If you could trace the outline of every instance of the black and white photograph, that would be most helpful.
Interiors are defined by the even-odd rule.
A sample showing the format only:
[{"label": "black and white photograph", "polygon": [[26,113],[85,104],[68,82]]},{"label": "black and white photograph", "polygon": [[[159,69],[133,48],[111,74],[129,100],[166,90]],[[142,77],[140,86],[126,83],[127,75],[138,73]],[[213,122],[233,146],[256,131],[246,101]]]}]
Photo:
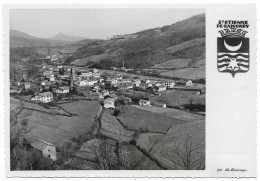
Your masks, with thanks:
[{"label": "black and white photograph", "polygon": [[69,0],[57,3],[53,2],[31,3],[3,4],[3,43],[3,77],[2,88],[4,97],[1,104],[3,112],[2,122],[4,129],[0,132],[5,141],[1,145],[5,161],[3,161],[6,177],[13,179],[41,178],[54,179],[70,178],[74,180],[81,178],[108,179],[180,179],[257,178],[257,135],[259,131],[257,124],[257,69],[260,65],[257,60],[257,25],[257,13],[256,4],[250,4],[248,0],[243,4],[229,2],[225,4],[185,3],[170,2],[165,4],[160,2],[138,4],[112,3],[77,3],[77,0]]},{"label": "black and white photograph", "polygon": [[205,126],[206,116],[206,19],[205,8],[108,8],[104,9],[94,8],[71,9],[67,8],[16,8],[9,11],[9,70],[10,92],[10,171],[46,170],[206,170],[206,131]]}]

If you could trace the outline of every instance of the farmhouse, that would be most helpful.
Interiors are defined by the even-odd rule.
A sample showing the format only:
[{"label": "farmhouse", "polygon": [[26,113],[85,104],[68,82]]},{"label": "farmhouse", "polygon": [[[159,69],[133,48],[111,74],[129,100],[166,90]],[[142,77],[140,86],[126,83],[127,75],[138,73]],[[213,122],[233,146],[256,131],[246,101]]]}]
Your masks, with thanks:
[{"label": "farmhouse", "polygon": [[107,90],[103,90],[100,92],[104,95],[102,96],[106,96],[109,95],[109,91]]},{"label": "farmhouse", "polygon": [[56,79],[52,73],[50,76],[46,76],[46,77],[48,80],[53,82],[57,80]]},{"label": "farmhouse", "polygon": [[165,91],[166,90],[166,86],[164,85],[159,85],[161,86],[156,86],[155,88],[158,92]]},{"label": "farmhouse", "polygon": [[141,81],[138,79],[132,79],[131,82],[136,86],[140,85]]},{"label": "farmhouse", "polygon": [[54,145],[45,141],[39,139],[35,141],[36,142],[31,143],[32,147],[33,147],[38,150],[41,151],[44,156],[47,157],[51,158],[54,162],[55,161],[57,160],[56,153],[56,149]]},{"label": "farmhouse", "polygon": [[34,96],[31,100],[33,101],[47,103],[53,101],[53,94],[50,92],[43,92],[45,93],[41,93],[39,94]]},{"label": "farmhouse", "polygon": [[123,79],[123,75],[121,74],[115,74],[115,78],[119,80],[119,79]]},{"label": "farmhouse", "polygon": [[112,85],[115,84],[119,83],[118,82],[116,79],[110,78],[106,80],[106,82]]},{"label": "farmhouse", "polygon": [[171,82],[167,81],[163,83],[165,84],[164,85],[169,89],[170,88],[174,88],[175,84],[175,82]]},{"label": "farmhouse", "polygon": [[20,90],[22,89],[17,86],[10,86],[10,93],[17,93],[17,94],[21,93],[22,90]]},{"label": "farmhouse", "polygon": [[118,89],[121,90],[125,90],[134,88],[132,87],[134,86],[130,83],[122,83],[118,85]]},{"label": "farmhouse", "polygon": [[96,82],[97,84],[97,80],[80,80],[78,81],[77,81],[74,83],[80,87],[87,86],[93,86]]},{"label": "farmhouse", "polygon": [[193,86],[193,84],[191,80],[190,80],[186,82],[186,86]]},{"label": "farmhouse", "polygon": [[120,82],[125,83],[131,83],[131,79],[124,79]]},{"label": "farmhouse", "polygon": [[69,87],[67,86],[62,86],[58,88],[54,88],[53,91],[54,93],[59,94],[65,94],[69,93]]},{"label": "farmhouse", "polygon": [[49,85],[49,82],[46,80],[42,81],[41,84],[42,86]]},{"label": "farmhouse", "polygon": [[44,77],[49,76],[53,74],[53,71],[49,70],[46,70],[43,72],[43,76],[46,76]]},{"label": "farmhouse", "polygon": [[115,107],[115,100],[112,98],[108,98],[104,100],[104,107],[106,108],[110,108],[114,109]]},{"label": "farmhouse", "polygon": [[92,75],[92,72],[81,72],[81,75],[84,77],[88,77]]},{"label": "farmhouse", "polygon": [[147,106],[151,106],[150,103],[150,101],[148,100],[142,100],[142,98],[139,102],[139,105]]},{"label": "farmhouse", "polygon": [[98,73],[96,72],[91,75],[95,78],[99,78],[100,77],[100,73]]},{"label": "farmhouse", "polygon": [[146,89],[146,84],[145,83],[141,83],[138,85],[136,85],[136,89],[137,88],[144,90]]},{"label": "farmhouse", "polygon": [[23,83],[24,85],[25,90],[26,90],[30,89],[31,83],[29,82],[25,82]]},{"label": "farmhouse", "polygon": [[151,87],[153,87],[153,84],[151,83],[146,83],[145,87],[146,85],[146,88]]}]

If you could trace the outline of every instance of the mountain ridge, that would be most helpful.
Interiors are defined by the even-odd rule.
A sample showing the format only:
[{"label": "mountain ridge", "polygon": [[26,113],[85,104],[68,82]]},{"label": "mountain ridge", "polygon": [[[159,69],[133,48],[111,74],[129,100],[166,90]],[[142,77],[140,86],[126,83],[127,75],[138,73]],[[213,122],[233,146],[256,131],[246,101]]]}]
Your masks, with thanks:
[{"label": "mountain ridge", "polygon": [[75,42],[86,39],[88,38],[76,36],[67,35],[62,33],[58,33],[60,34],[57,34],[49,39],[57,40],[61,40],[66,41]]}]

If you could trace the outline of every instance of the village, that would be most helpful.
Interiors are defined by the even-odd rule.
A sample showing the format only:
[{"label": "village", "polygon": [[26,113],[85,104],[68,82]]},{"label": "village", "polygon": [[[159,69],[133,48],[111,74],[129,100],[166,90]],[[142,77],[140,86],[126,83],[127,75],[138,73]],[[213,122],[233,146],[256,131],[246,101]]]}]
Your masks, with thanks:
[{"label": "village", "polygon": [[[146,129],[151,131],[154,129],[165,134],[165,128],[169,129],[176,124],[182,124],[186,122],[187,118],[191,119],[200,120],[205,116],[205,110],[194,110],[183,106],[192,104],[197,105],[205,105],[205,86],[197,83],[193,83],[192,80],[174,80],[136,74],[130,73],[128,69],[123,66],[118,68],[111,67],[111,70],[105,70],[93,68],[79,67],[57,63],[56,55],[49,63],[43,60],[38,73],[32,77],[28,77],[28,70],[26,67],[22,69],[22,74],[21,81],[13,82],[10,88],[10,93],[12,97],[23,102],[23,107],[29,110],[38,111],[48,113],[69,116],[66,114],[72,115],[71,110],[76,109],[76,113],[80,115],[80,119],[87,124],[93,121],[93,117],[89,115],[97,114],[102,122],[98,124],[101,128],[98,134],[104,135],[109,138],[122,142],[130,142],[133,138],[133,132],[128,133],[133,125],[137,125],[136,131]],[[28,133],[26,137],[29,141],[32,147],[41,152],[45,157],[49,157],[55,162],[57,159],[57,148],[63,143],[57,142],[62,135],[57,135],[57,138],[53,137],[55,132],[51,132],[48,139],[45,138],[46,131],[49,132],[57,122],[48,117],[40,123],[34,123],[38,125],[37,132],[42,134]],[[85,128],[80,125],[78,118],[71,117],[70,124],[74,124],[81,128],[82,131],[91,130],[91,126]],[[141,110],[143,116],[139,121],[137,116]],[[64,133],[66,135],[62,140],[66,142],[70,134]],[[45,120],[51,125],[49,128],[45,128]],[[204,99],[200,102],[196,101],[198,97]],[[179,121],[181,115],[181,122],[175,122],[176,117]],[[142,125],[144,120],[147,121],[146,125]],[[32,119],[40,119],[40,117],[32,117]],[[65,118],[61,118],[61,124]],[[121,127],[125,125],[127,129]],[[153,128],[154,125],[160,124]],[[37,103],[40,107],[36,107]],[[28,123],[20,123],[24,125]],[[164,98],[164,101],[159,100]],[[123,116],[123,119],[119,117]]]},{"label": "village", "polygon": [[[40,71],[36,78],[28,80],[27,70],[23,68],[22,80],[18,82],[13,82],[10,88],[11,95],[22,95],[26,94],[25,99],[32,102],[48,104],[63,101],[84,99],[85,100],[96,100],[103,101],[103,107],[108,108],[115,109],[115,103],[120,97],[120,101],[129,104],[138,104],[144,106],[158,106],[158,104],[151,105],[151,100],[156,96],[161,95],[161,93],[178,89],[189,90],[197,90],[197,95],[205,94],[205,86],[194,83],[190,80],[167,80],[155,78],[136,75],[132,77],[124,73],[134,69],[126,69],[124,66],[120,68],[111,67],[112,70],[108,70],[106,71],[93,68],[92,69],[88,68],[64,65],[60,64],[57,65],[44,63],[41,67]],[[132,97],[125,93],[130,93],[134,94],[140,92],[149,93],[149,96],[143,98],[132,100]],[[51,60],[55,62],[59,59],[55,57]],[[167,108],[166,103],[159,106]]]}]

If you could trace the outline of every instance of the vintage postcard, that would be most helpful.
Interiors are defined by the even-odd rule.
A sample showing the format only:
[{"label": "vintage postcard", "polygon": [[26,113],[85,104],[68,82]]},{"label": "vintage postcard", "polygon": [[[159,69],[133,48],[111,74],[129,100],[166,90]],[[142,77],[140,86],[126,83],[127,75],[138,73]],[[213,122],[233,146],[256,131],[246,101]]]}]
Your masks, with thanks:
[{"label": "vintage postcard", "polygon": [[230,4],[220,5],[214,4],[186,5],[131,5],[4,5],[4,24],[5,102],[6,177],[217,177],[256,178],[256,8],[254,4],[249,5]]}]

